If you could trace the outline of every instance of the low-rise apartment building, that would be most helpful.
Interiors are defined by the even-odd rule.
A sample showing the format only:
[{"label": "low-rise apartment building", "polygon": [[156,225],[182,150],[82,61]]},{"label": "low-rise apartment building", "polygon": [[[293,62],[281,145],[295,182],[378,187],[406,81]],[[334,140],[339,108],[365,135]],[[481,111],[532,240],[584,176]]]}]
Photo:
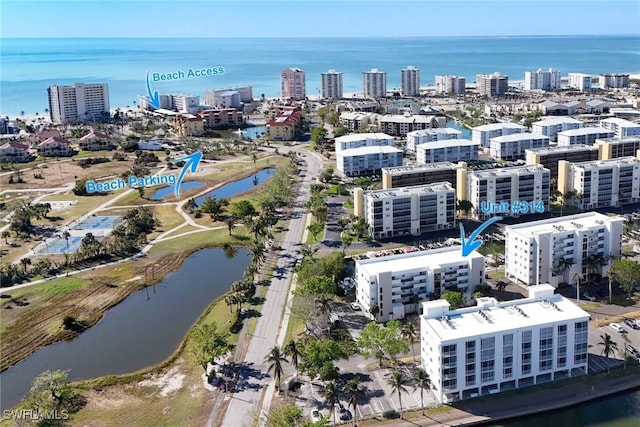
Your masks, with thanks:
[{"label": "low-rise apartment building", "polygon": [[595,145],[599,151],[599,159],[603,160],[621,157],[637,156],[638,150],[640,150],[640,136],[632,136],[632,137],[600,139],[597,140]]},{"label": "low-rise apartment building", "polygon": [[417,146],[416,151],[416,159],[419,164],[423,164],[443,162],[473,161],[478,159],[478,154],[479,144],[466,139],[448,139],[446,140],[430,141]]},{"label": "low-rise apartment building", "polygon": [[38,156],[49,157],[65,157],[73,155],[74,152],[69,141],[63,138],[59,137],[50,137],[37,145],[36,148]]},{"label": "low-rise apartment building", "polygon": [[608,118],[600,121],[600,126],[605,129],[613,131],[616,138],[622,138],[636,136],[640,136],[640,125],[625,119],[617,118]]},{"label": "low-rise apartment building", "polygon": [[597,147],[592,147],[585,145],[572,145],[570,146],[552,146],[545,148],[529,149],[525,150],[526,161],[527,165],[533,165],[540,164],[545,168],[549,169],[551,178],[557,181],[558,175],[558,161],[565,160],[572,162],[590,161],[599,159],[599,151]]},{"label": "low-rise apartment building", "polygon": [[423,185],[438,182],[449,182],[455,189],[457,184],[457,170],[459,166],[450,162],[441,162],[422,165],[414,164],[392,168],[382,168],[382,185],[383,189],[387,189],[418,185]]},{"label": "low-rise apartment building", "polygon": [[403,151],[394,147],[385,145],[386,146],[365,146],[357,148],[353,148],[336,151],[336,163],[338,172],[348,177],[373,175],[381,173],[381,169],[385,168],[402,166],[403,160]]},{"label": "low-rise apartment building", "polygon": [[181,136],[199,136],[204,134],[204,120],[199,117],[191,115],[185,115],[179,114],[174,116],[174,132]]},{"label": "low-rise apartment building", "polygon": [[612,217],[595,212],[588,212],[574,215],[553,218],[508,226],[505,227],[505,275],[526,285],[546,283],[556,287],[561,283],[576,283],[576,280],[584,281],[588,272],[602,275],[608,268],[608,263],[611,258],[619,257],[621,253],[624,217]]},{"label": "low-rise apartment building", "polygon": [[359,134],[354,134],[346,135],[336,138],[335,139],[335,149],[336,153],[343,150],[365,147],[384,146],[394,147],[394,139],[389,135],[382,133],[361,133]]},{"label": "low-rise apartment building", "polygon": [[419,312],[421,302],[432,296],[438,297],[450,289],[460,290],[469,301],[476,287],[485,284],[485,268],[484,257],[475,251],[464,258],[460,245],[444,248],[357,260],[355,264],[356,300],[367,313],[375,313],[374,319],[379,322],[404,318],[407,314]]},{"label": "low-rise apartment building", "polygon": [[[458,199],[470,201],[473,205],[470,215],[475,219],[482,220],[495,216],[517,216],[541,213],[540,204],[541,202],[545,212],[549,210],[550,187],[550,174],[549,170],[539,165],[527,165],[521,166],[471,171],[464,169],[459,169],[458,184]],[[508,209],[499,208],[496,206],[504,206],[506,202]],[[514,202],[518,202],[518,208],[515,207]]]},{"label": "low-rise apartment building", "polygon": [[14,141],[10,141],[5,143],[0,146],[0,163],[18,163],[27,162],[32,158],[29,154],[29,146]]},{"label": "low-rise apartment building", "polygon": [[496,137],[490,139],[490,154],[494,159],[511,160],[517,159],[525,157],[525,150],[539,148],[544,148],[549,146],[549,137],[540,134],[528,133],[518,133],[509,135]]},{"label": "low-rise apartment building", "polygon": [[552,142],[557,141],[557,134],[564,131],[581,128],[583,123],[578,120],[567,117],[560,117],[556,118],[550,118],[532,123],[532,132],[535,133],[544,135],[549,137]]},{"label": "low-rise apartment building", "polygon": [[608,160],[599,160],[587,162],[571,163],[564,161],[559,161],[559,171],[558,188],[564,195],[572,191],[575,192],[576,196],[564,202],[584,210],[593,209],[630,203],[640,202],[640,159],[633,157],[622,157]]},{"label": "low-rise apartment building", "polygon": [[490,142],[491,138],[519,133],[523,133],[526,131],[526,127],[515,123],[503,122],[505,123],[496,123],[479,126],[472,128],[472,141],[476,142],[482,146],[487,148],[490,147]]},{"label": "low-rise apartment building", "polygon": [[79,139],[78,144],[80,149],[90,151],[109,150],[113,148],[113,146],[111,143],[111,136],[104,132],[100,131],[93,131]]},{"label": "low-rise apartment building", "polygon": [[433,128],[444,127],[446,124],[446,117],[442,117],[418,115],[384,115],[378,120],[380,131],[393,136],[400,137],[405,137],[408,133],[413,131]]},{"label": "low-rise apartment building", "polygon": [[373,190],[363,191],[359,188],[354,191],[354,215],[365,218],[369,227],[369,234],[376,239],[383,239],[397,236],[416,235],[431,231],[453,228],[455,224],[456,204],[456,190],[449,182],[440,182],[424,185],[413,186],[387,190]]},{"label": "low-rise apartment building", "polygon": [[243,113],[235,108],[225,108],[223,109],[211,109],[202,111],[198,114],[204,121],[205,127],[213,129],[223,129],[231,127],[242,127],[245,123]]},{"label": "low-rise apartment building", "polygon": [[277,141],[293,141],[300,130],[302,121],[302,115],[300,111],[293,109],[289,109],[283,111],[267,123],[267,134],[269,139]]},{"label": "low-rise apartment building", "polygon": [[409,132],[406,136],[406,149],[415,153],[416,146],[432,141],[452,139],[462,139],[462,132],[456,129],[450,128],[436,128],[434,129],[428,129]]},{"label": "low-rise apartment building", "polygon": [[430,377],[434,397],[442,404],[475,397],[482,396],[586,374],[588,369],[588,340],[589,314],[561,295],[554,293],[554,288],[546,283],[529,288],[529,298],[500,302],[491,297],[477,298],[477,306],[451,310],[449,302],[442,300],[424,302],[420,328],[421,364]]},{"label": "low-rise apartment building", "polygon": [[564,131],[557,133],[557,146],[562,147],[562,146],[577,145],[577,144],[593,146],[597,139],[610,138],[614,136],[614,132],[601,127],[586,127]]},{"label": "low-rise apartment building", "polygon": [[346,127],[352,132],[361,129],[367,129],[371,125],[372,125],[382,116],[376,113],[364,112],[344,112],[340,114],[339,120],[341,125]]}]

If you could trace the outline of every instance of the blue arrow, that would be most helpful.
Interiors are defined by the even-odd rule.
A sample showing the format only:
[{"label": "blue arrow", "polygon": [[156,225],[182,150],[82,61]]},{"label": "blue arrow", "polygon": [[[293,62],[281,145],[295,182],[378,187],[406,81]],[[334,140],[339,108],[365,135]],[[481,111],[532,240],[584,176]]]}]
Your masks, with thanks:
[{"label": "blue arrow", "polygon": [[496,216],[486,221],[479,227],[469,236],[469,240],[465,241],[465,231],[461,222],[460,227],[462,250],[462,256],[465,257],[469,255],[473,251],[477,249],[482,245],[482,241],[475,240],[483,230],[493,223],[499,221],[503,219],[503,217]]},{"label": "blue arrow", "polygon": [[174,185],[174,193],[177,199],[179,198],[179,194],[182,181],[186,172],[190,169],[191,173],[195,173],[202,157],[202,152],[196,152],[192,154],[174,160],[174,162],[182,161],[186,161]]},{"label": "blue arrow", "polygon": [[158,94],[157,90],[152,93],[149,81],[150,68],[147,72],[146,77],[146,82],[149,99],[150,104],[156,108],[156,109],[160,108],[159,94]]}]

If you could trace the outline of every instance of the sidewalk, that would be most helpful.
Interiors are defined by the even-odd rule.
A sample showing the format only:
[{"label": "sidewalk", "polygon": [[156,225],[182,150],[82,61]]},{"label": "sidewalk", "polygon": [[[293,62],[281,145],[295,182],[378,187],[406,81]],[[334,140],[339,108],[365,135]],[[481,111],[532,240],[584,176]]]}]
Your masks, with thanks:
[{"label": "sidewalk", "polygon": [[640,368],[628,366],[626,372],[621,369],[611,371],[611,375],[600,374],[577,377],[569,380],[516,390],[508,392],[455,403],[451,405],[451,410],[434,414],[421,419],[419,411],[414,413],[418,416],[409,420],[392,420],[387,423],[376,423],[376,425],[393,426],[445,426],[478,425],[503,419],[512,418],[567,407],[627,390],[640,388]]}]

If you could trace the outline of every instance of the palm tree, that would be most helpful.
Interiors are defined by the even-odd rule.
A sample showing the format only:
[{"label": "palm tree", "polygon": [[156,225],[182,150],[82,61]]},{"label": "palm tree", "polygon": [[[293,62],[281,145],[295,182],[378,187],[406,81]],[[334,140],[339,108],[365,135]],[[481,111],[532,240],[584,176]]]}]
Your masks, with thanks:
[{"label": "palm tree", "polygon": [[235,219],[232,217],[228,217],[225,221],[226,224],[228,228],[229,235],[231,236],[235,225]]},{"label": "palm tree", "polygon": [[[618,347],[616,342],[612,340],[610,335],[607,332],[603,335],[599,335],[602,341],[597,344],[603,348],[601,354],[608,358],[610,354],[613,355],[619,351]],[[607,363],[607,374],[609,374],[609,366]]]},{"label": "palm tree", "polygon": [[7,230],[3,230],[1,233],[1,237],[5,240],[5,244],[8,245],[8,239],[10,236],[10,232]]},{"label": "palm tree", "polygon": [[574,273],[574,274],[572,279],[576,282],[577,292],[577,305],[579,305],[580,299],[580,291],[579,287],[580,287],[581,274],[578,272]]},{"label": "palm tree", "polygon": [[424,410],[424,404],[423,393],[425,388],[429,390],[431,383],[429,376],[425,370],[421,367],[414,373],[413,379],[416,383],[416,386],[414,388],[420,387],[420,393],[421,403],[422,415],[425,415]]},{"label": "palm tree", "polygon": [[597,271],[597,268],[600,264],[599,260],[597,255],[589,255],[583,259],[583,264],[586,268],[586,283],[588,284],[590,280],[590,273],[593,273]]},{"label": "palm tree", "polygon": [[277,345],[273,347],[265,358],[265,363],[270,363],[267,372],[271,373],[273,370],[276,381],[276,388],[279,392],[280,388],[280,380],[283,373],[283,369],[282,362],[288,362],[284,355]]},{"label": "palm tree", "polygon": [[355,427],[356,423],[357,415],[357,410],[358,398],[364,394],[364,388],[360,386],[358,378],[354,377],[346,383],[343,389],[348,397],[348,406],[353,408],[353,426]]},{"label": "palm tree", "polygon": [[397,392],[399,400],[400,408],[400,418],[403,419],[402,400],[402,393],[408,393],[406,386],[409,382],[409,378],[405,376],[403,372],[398,370],[394,370],[388,377],[386,382],[391,388],[392,392]]},{"label": "palm tree", "polygon": [[419,342],[419,334],[413,322],[409,321],[401,328],[401,334],[403,339],[407,340],[410,346],[412,351],[413,361],[416,361],[415,357],[415,353],[414,344]]},{"label": "palm tree", "polygon": [[295,340],[291,339],[284,347],[284,355],[291,357],[291,364],[297,369],[299,363],[299,359],[302,357],[301,350],[298,345],[298,344]]},{"label": "palm tree", "polygon": [[565,272],[569,270],[573,264],[573,260],[569,258],[560,258],[557,263],[556,266],[554,273],[557,275],[562,275],[563,277],[563,282],[564,280],[564,276]]},{"label": "palm tree", "polygon": [[330,410],[333,414],[333,421],[334,427],[336,424],[336,418],[335,407],[339,401],[338,394],[338,388],[335,381],[329,381],[326,385],[322,392],[322,396],[326,399]]},{"label": "palm tree", "polygon": [[612,300],[612,282],[616,280],[614,268],[609,268],[608,273],[608,278],[609,297],[608,299],[610,304]]},{"label": "palm tree", "polygon": [[323,314],[328,314],[330,311],[330,307],[331,309],[330,302],[333,300],[326,295],[327,294],[323,294],[318,296],[315,300],[316,306],[320,311]]},{"label": "palm tree", "polygon": [[24,258],[20,259],[20,264],[22,265],[24,274],[26,275],[27,271],[27,266],[31,265],[31,263],[32,263],[30,258]]}]

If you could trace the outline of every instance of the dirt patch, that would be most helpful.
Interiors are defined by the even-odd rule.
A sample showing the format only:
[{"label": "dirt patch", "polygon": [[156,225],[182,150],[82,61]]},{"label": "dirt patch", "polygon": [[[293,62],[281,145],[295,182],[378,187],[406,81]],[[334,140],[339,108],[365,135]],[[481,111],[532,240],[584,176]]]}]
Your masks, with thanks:
[{"label": "dirt patch", "polygon": [[181,389],[186,375],[180,372],[179,367],[174,367],[162,375],[154,375],[152,379],[142,381],[137,384],[143,387],[148,387],[152,386],[160,389],[159,394],[160,396],[165,397],[171,393]]},{"label": "dirt patch", "polygon": [[126,405],[134,405],[142,402],[142,399],[130,393],[121,387],[110,387],[100,391],[92,390],[83,393],[87,400],[87,404],[83,410],[96,411],[104,411],[116,409]]}]

